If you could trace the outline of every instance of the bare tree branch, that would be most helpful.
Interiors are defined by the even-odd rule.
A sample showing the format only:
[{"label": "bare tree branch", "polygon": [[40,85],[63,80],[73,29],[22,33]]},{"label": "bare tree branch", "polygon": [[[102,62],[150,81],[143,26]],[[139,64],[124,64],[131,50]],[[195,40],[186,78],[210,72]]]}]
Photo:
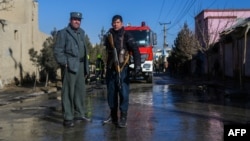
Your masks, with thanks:
[{"label": "bare tree branch", "polygon": [[0,0],[0,11],[8,11],[12,8],[14,7],[14,0]]}]

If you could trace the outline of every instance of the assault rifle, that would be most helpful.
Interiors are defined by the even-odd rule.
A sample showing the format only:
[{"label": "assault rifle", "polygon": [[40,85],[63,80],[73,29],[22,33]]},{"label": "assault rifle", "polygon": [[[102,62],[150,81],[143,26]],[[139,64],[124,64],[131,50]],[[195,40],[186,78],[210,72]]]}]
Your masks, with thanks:
[{"label": "assault rifle", "polygon": [[113,62],[115,66],[116,71],[118,74],[118,80],[119,78],[118,83],[119,88],[121,88],[121,81],[120,83],[121,79],[120,81],[121,77],[120,74],[121,70],[118,58],[117,51],[114,45],[114,42],[113,37],[111,33],[109,33],[108,38],[110,44],[113,50],[112,50],[114,59]]}]

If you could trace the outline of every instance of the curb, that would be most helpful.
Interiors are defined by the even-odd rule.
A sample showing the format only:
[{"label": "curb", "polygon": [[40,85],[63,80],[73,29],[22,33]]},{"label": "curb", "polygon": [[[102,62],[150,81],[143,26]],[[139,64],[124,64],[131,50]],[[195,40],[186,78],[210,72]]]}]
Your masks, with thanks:
[{"label": "curb", "polygon": [[16,96],[9,99],[0,99],[0,106],[8,105],[11,104],[16,103],[22,101],[22,102],[31,98],[32,98],[46,94],[53,93],[53,92],[57,92],[58,90],[55,88],[51,88],[47,90],[42,90],[31,93],[22,93],[22,95]]}]

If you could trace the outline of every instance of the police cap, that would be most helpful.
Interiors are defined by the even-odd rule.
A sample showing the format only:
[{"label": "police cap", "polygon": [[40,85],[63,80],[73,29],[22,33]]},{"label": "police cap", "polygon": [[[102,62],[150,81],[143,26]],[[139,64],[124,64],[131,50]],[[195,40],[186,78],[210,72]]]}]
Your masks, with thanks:
[{"label": "police cap", "polygon": [[82,13],[78,12],[71,12],[70,14],[70,18],[77,18],[82,19]]}]

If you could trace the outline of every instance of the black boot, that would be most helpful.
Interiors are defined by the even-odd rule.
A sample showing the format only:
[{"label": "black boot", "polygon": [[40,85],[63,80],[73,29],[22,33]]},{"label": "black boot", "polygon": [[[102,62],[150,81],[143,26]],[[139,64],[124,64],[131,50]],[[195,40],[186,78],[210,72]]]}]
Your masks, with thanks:
[{"label": "black boot", "polygon": [[117,125],[118,121],[117,112],[117,110],[111,110],[111,113],[109,117],[105,120],[103,120],[103,124],[113,123],[113,124]]},{"label": "black boot", "polygon": [[63,125],[66,127],[74,127],[74,123],[73,120],[64,120]]},{"label": "black boot", "polygon": [[121,128],[125,128],[127,125],[127,112],[121,112],[121,114],[120,121],[118,126]]}]

